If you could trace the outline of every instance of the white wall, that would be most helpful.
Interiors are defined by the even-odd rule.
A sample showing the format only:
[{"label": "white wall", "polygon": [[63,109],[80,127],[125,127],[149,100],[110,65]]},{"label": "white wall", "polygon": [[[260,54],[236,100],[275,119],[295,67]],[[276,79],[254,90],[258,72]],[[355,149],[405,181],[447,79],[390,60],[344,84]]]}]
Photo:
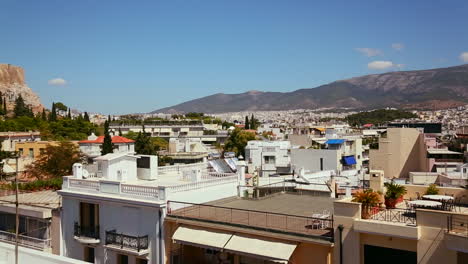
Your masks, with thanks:
[{"label": "white wall", "polygon": [[[39,264],[85,264],[86,262],[81,261],[61,256],[54,255],[50,253],[22,247],[19,247],[19,252],[18,263],[23,264],[32,264],[30,263]],[[5,243],[0,243],[0,264],[8,264],[15,263],[15,249],[14,245],[9,244]]]}]

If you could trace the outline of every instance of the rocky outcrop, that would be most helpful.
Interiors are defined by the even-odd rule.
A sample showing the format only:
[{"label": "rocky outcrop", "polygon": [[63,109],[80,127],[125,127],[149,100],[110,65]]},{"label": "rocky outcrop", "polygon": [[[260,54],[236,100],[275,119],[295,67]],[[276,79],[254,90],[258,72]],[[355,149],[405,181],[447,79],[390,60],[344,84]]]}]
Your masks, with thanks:
[{"label": "rocky outcrop", "polygon": [[21,67],[15,66],[8,64],[0,64],[0,91],[5,99],[6,97],[7,106],[9,109],[13,109],[15,100],[20,94],[27,105],[32,106],[34,112],[39,112],[43,110],[43,105],[41,104],[39,96],[30,88],[25,83],[24,71]]}]

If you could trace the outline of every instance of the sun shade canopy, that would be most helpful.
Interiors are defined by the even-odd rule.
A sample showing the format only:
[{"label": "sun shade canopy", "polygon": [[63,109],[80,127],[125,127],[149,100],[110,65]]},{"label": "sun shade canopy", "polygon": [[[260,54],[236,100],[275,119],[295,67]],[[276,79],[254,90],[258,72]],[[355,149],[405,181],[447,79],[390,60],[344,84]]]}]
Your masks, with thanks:
[{"label": "sun shade canopy", "polygon": [[343,144],[345,141],[345,139],[330,139],[326,141],[325,144],[333,145],[336,144]]},{"label": "sun shade canopy", "polygon": [[344,158],[343,156],[343,161],[345,165],[353,165],[357,163],[355,157],[353,156],[345,156]]},{"label": "sun shade canopy", "polygon": [[213,249],[222,250],[226,244],[232,236],[232,233],[215,231],[210,231],[201,229],[191,228],[180,226],[175,232],[172,238],[178,243],[196,246],[200,247]]}]

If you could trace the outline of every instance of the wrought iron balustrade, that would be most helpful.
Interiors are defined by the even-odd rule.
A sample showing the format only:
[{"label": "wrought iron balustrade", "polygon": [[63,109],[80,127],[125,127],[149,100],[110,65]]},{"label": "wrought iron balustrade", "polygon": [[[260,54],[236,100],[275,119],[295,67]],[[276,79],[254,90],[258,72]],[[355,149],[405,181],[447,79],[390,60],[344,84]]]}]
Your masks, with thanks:
[{"label": "wrought iron balustrade", "polygon": [[111,231],[106,231],[106,239],[105,244],[108,245],[114,245],[118,246],[123,249],[124,248],[134,249],[135,250],[139,252],[139,251],[143,250],[148,249],[149,244],[148,235],[144,236],[132,236],[119,233],[116,232],[116,230],[109,230]]},{"label": "wrought iron balustrade", "polygon": [[414,210],[402,209],[387,209],[375,207],[371,208],[370,207],[369,217],[370,215],[369,219],[383,221],[387,222],[404,223],[409,224],[416,225],[416,213]]},{"label": "wrought iron balustrade", "polygon": [[74,229],[74,235],[78,237],[86,237],[91,238],[100,239],[100,237],[99,226],[85,226],[81,225],[77,222],[75,222]]}]

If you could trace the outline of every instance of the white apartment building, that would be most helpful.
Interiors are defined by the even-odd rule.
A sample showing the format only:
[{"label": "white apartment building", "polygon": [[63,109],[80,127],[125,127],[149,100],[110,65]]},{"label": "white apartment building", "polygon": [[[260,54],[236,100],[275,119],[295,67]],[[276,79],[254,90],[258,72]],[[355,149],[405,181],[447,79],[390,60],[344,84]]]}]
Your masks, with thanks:
[{"label": "white apartment building", "polygon": [[67,257],[101,264],[108,263],[128,263],[132,264],[153,263],[165,263],[164,220],[167,212],[166,205],[169,200],[196,203],[202,203],[237,195],[239,182],[245,182],[244,173],[245,169],[240,167],[237,174],[233,173],[216,173],[208,172],[206,163],[158,167],[157,156],[135,155],[123,153],[113,153],[96,158],[98,173],[89,173],[83,165],[75,164],[73,168],[73,176],[65,176],[61,192],[62,198],[62,229],[63,245],[62,254]]},{"label": "white apartment building", "polygon": [[259,168],[260,172],[260,176],[267,177],[273,174],[280,173],[290,173],[290,152],[291,146],[289,141],[266,141],[252,140],[254,141],[249,141],[245,149],[245,159],[247,163],[249,173],[252,173]]},{"label": "white apartment building", "polygon": [[[177,137],[181,136],[190,137],[199,137],[203,136],[204,125],[200,123],[200,124],[172,125],[154,124],[145,124],[145,133],[149,134],[153,137]],[[143,132],[143,127],[140,125],[129,125],[124,124],[120,125],[110,125],[110,131],[117,135],[119,128],[123,135],[124,135],[130,131],[137,133],[139,132]]]},{"label": "white apartment building", "polygon": [[[104,141],[104,136],[97,136],[93,133],[86,139],[88,140],[83,140],[78,142],[80,150],[83,153],[88,157],[91,158],[97,157],[101,155],[102,146]],[[119,136],[112,136],[112,142],[114,146],[114,153],[134,153],[135,151],[134,146],[136,141]]]}]

